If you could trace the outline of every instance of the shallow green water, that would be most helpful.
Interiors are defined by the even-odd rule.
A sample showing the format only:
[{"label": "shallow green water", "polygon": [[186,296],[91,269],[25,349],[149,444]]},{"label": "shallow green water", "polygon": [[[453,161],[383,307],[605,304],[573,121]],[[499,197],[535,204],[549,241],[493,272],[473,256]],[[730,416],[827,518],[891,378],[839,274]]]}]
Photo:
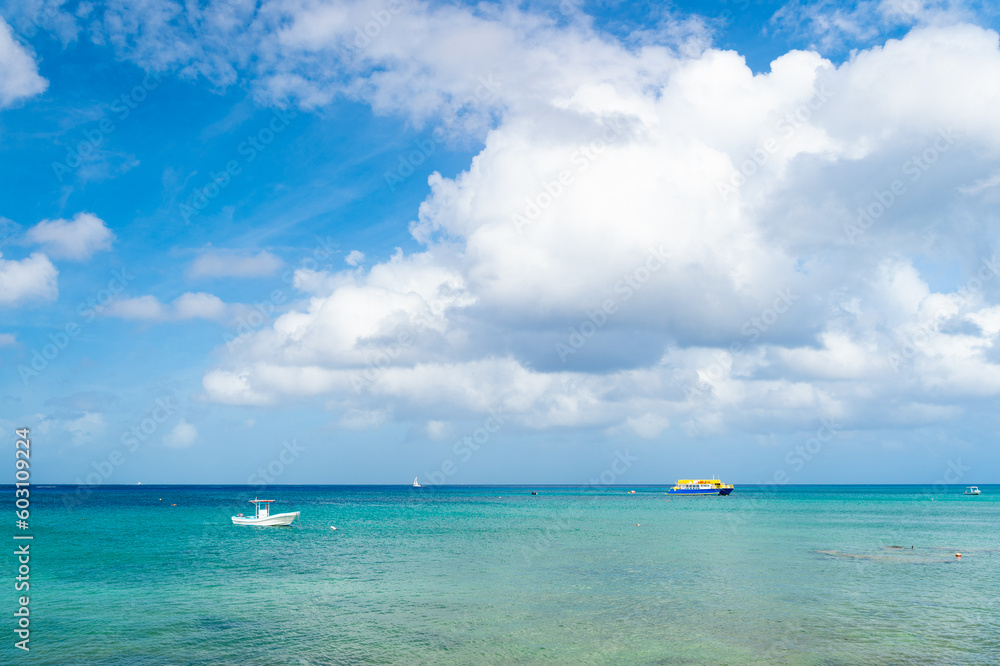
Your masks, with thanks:
[{"label": "shallow green water", "polygon": [[[1000,487],[984,486],[980,497],[964,497],[960,488],[842,486],[765,488],[739,487],[730,498],[667,498],[663,488],[553,488],[474,487],[427,489],[375,487],[276,487],[264,491],[278,511],[301,510],[301,522],[288,529],[233,526],[228,516],[247,509],[255,490],[243,487],[104,487],[79,500],[75,488],[33,489],[31,653],[15,650],[12,630],[0,653],[3,663],[58,664],[650,663],[679,664],[1000,664]],[[16,594],[11,590],[6,605],[13,611]]]}]

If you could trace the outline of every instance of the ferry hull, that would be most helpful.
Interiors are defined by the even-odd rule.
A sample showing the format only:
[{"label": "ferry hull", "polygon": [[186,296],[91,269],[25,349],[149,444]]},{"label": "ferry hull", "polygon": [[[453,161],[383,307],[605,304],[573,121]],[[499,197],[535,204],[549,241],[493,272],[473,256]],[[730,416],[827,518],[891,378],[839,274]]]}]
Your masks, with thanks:
[{"label": "ferry hull", "polygon": [[733,488],[728,488],[718,489],[710,488],[708,489],[695,489],[675,490],[671,489],[667,491],[667,495],[690,496],[724,496],[728,495],[732,492]]}]

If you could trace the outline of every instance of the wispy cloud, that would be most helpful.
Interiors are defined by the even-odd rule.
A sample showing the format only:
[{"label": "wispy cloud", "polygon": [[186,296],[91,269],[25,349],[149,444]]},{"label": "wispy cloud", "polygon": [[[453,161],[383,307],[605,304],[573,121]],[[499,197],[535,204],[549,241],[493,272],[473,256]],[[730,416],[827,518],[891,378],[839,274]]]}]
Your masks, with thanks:
[{"label": "wispy cloud", "polygon": [[77,446],[92,443],[105,433],[107,425],[105,417],[102,413],[94,413],[88,412],[77,418],[67,423],[66,428],[70,434],[72,443]]},{"label": "wispy cloud", "polygon": [[264,277],[272,275],[282,267],[283,263],[279,258],[267,251],[252,254],[236,251],[217,251],[213,250],[200,255],[189,267],[187,273],[189,278],[196,279],[231,277],[238,278],[247,278]]},{"label": "wispy cloud", "polygon": [[197,428],[193,425],[182,419],[171,431],[163,437],[163,441],[164,445],[170,448],[187,448],[191,446],[198,440],[199,434]]},{"label": "wispy cloud", "polygon": [[107,316],[124,319],[154,322],[177,321],[195,319],[205,319],[217,321],[224,321],[230,314],[230,307],[216,296],[203,292],[187,292],[176,298],[168,306],[152,295],[115,300],[108,305],[103,313]]}]

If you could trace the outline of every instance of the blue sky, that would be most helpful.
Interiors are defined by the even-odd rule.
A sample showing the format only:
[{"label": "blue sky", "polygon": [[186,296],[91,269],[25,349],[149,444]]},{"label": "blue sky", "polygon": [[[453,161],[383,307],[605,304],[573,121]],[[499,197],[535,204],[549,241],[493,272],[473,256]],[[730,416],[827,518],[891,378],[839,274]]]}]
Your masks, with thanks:
[{"label": "blue sky", "polygon": [[246,483],[270,465],[269,483],[404,483],[417,476],[454,483],[587,483],[657,483],[710,473],[738,483],[998,482],[996,398],[1000,391],[1000,275],[996,275],[1000,131],[995,119],[1000,71],[996,11],[977,3],[889,0],[866,2],[591,3],[229,2],[202,4],[41,2],[0,4],[0,378],[0,426],[32,428],[38,483]]}]

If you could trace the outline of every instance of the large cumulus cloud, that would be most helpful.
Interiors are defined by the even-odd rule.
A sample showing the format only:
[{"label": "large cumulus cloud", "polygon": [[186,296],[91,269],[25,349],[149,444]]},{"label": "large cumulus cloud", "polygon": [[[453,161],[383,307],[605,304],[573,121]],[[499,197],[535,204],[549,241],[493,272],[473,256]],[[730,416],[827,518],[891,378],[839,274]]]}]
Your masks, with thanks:
[{"label": "large cumulus cloud", "polygon": [[436,123],[481,139],[482,148],[465,171],[451,179],[436,174],[410,228],[422,251],[331,274],[299,271],[295,279],[305,298],[303,305],[229,348],[203,378],[207,399],[236,404],[270,404],[315,397],[337,412],[444,421],[495,407],[529,427],[588,426],[652,437],[676,427],[693,432],[795,428],[828,414],[855,428],[952,420],[999,390],[994,340],[998,336],[995,213],[998,183],[1000,49],[996,32],[935,14],[900,38],[860,50],[838,65],[813,51],[790,51],[756,75],[738,53],[708,47],[710,35],[691,21],[668,43],[649,36],[625,44],[595,31],[586,20],[560,21],[514,8],[370,2],[328,4],[315,2],[222,3],[178,14],[114,4],[96,30],[131,59],[151,68],[175,67],[223,86],[245,77],[260,101],[314,108],[341,94],[367,101],[380,113],[400,113],[416,124]]},{"label": "large cumulus cloud", "polygon": [[[791,52],[773,62],[769,72],[754,76],[737,53],[708,49],[691,58],[658,49],[631,51],[603,43],[599,64],[586,49],[551,66],[545,91],[518,88],[498,94],[504,113],[467,171],[452,179],[436,176],[410,230],[427,250],[363,270],[329,276],[306,310],[289,314],[205,376],[209,396],[229,402],[269,402],[302,395],[324,395],[336,409],[393,404],[397,415],[434,413],[446,417],[499,404],[530,426],[636,424],[655,416],[697,431],[725,428],[795,427],[820,414],[835,414],[860,426],[954,418],[956,396],[993,391],[992,329],[987,323],[997,284],[993,274],[972,294],[958,292],[991,255],[989,204],[991,186],[963,195],[996,171],[997,126],[990,117],[998,92],[982,83],[1000,75],[996,33],[973,26],[922,27],[837,66],[813,52]],[[915,265],[929,251],[935,260],[958,262],[960,280],[937,293]],[[946,232],[958,225],[970,233],[966,239]]]}]

